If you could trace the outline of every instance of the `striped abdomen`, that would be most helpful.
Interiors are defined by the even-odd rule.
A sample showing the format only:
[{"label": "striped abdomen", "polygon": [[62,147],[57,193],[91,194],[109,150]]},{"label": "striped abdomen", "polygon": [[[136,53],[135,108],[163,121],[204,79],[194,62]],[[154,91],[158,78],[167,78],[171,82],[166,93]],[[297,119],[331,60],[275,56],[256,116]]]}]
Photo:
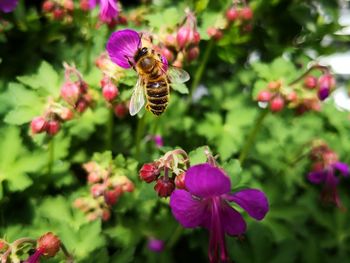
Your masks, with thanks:
[{"label": "striped abdomen", "polygon": [[146,108],[154,114],[158,116],[162,114],[165,110],[168,104],[169,90],[169,85],[166,76],[162,74],[156,74],[159,75],[154,78],[153,79],[150,75],[145,86],[146,87],[146,91],[147,103]]}]

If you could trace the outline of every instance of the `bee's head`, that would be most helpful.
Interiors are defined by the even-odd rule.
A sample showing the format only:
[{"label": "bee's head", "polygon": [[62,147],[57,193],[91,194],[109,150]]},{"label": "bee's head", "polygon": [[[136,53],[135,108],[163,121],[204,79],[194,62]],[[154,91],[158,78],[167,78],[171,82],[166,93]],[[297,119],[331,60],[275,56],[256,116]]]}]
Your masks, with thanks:
[{"label": "bee's head", "polygon": [[139,48],[134,57],[134,61],[136,62],[138,61],[144,56],[148,53],[148,48],[146,47],[142,47],[144,48]]}]

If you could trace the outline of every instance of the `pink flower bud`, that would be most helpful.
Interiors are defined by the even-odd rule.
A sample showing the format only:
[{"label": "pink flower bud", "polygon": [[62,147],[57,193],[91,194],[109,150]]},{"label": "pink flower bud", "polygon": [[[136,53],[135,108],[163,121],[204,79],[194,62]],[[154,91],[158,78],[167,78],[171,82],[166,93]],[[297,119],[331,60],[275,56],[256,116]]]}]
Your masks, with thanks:
[{"label": "pink flower bud", "polygon": [[304,86],[309,89],[312,89],[316,87],[317,85],[317,78],[313,76],[309,75],[305,77],[304,82]]},{"label": "pink flower bud", "polygon": [[181,173],[175,177],[175,184],[178,189],[186,189],[185,182],[185,178],[186,174],[187,173],[183,172]]},{"label": "pink flower bud", "polygon": [[277,112],[281,111],[284,107],[284,99],[282,97],[278,96],[274,98],[273,98],[270,103],[270,108],[272,112]]},{"label": "pink flower bud", "polygon": [[154,161],[153,163],[147,163],[143,165],[139,172],[139,176],[141,180],[145,181],[146,183],[150,183],[156,180],[158,177],[160,173],[157,165]]},{"label": "pink flower bud", "polygon": [[61,91],[61,96],[65,101],[71,105],[75,105],[78,99],[80,94],[80,90],[79,86],[74,83],[70,82],[67,82],[62,86]]},{"label": "pink flower bud", "polygon": [[239,13],[240,17],[242,20],[246,20],[247,21],[252,19],[253,17],[253,13],[250,7],[247,6],[247,7],[242,8]]},{"label": "pink flower bud", "polygon": [[194,45],[198,45],[200,41],[201,37],[200,39],[200,35],[198,31],[195,31],[194,34],[193,43]]},{"label": "pink flower bud", "polygon": [[45,130],[47,123],[45,119],[43,117],[39,116],[40,117],[36,117],[31,121],[31,125],[30,125],[32,133],[35,134],[40,133],[44,131],[46,131]]},{"label": "pink flower bud", "polygon": [[114,188],[116,189],[105,191],[104,196],[104,197],[106,204],[110,205],[114,205],[117,201],[119,197],[122,193],[122,189],[119,187]]},{"label": "pink flower bud", "polygon": [[50,122],[49,120],[46,126],[46,131],[49,135],[53,136],[58,133],[58,132],[60,129],[60,124],[59,122],[55,120],[51,120]]},{"label": "pink flower bud", "polygon": [[68,108],[63,108],[60,114],[60,118],[65,121],[67,121],[73,119],[74,115],[73,111]]},{"label": "pink flower bud", "polygon": [[257,100],[260,102],[268,102],[271,98],[271,93],[269,91],[263,90],[259,92],[258,95]]},{"label": "pink flower bud", "polygon": [[165,44],[168,46],[175,46],[176,44],[176,37],[174,35],[170,34],[166,36],[165,40]]},{"label": "pink flower bud", "polygon": [[165,47],[161,49],[161,53],[167,60],[168,61],[173,61],[174,59],[174,55],[172,51]]},{"label": "pink flower bud", "polygon": [[107,83],[107,84],[103,86],[102,91],[103,96],[106,100],[106,101],[110,102],[112,101],[118,96],[119,92],[117,87],[112,83]]},{"label": "pink flower bud", "polygon": [[83,113],[87,108],[88,107],[88,103],[84,100],[79,100],[77,104],[76,105],[76,109],[79,113]]},{"label": "pink flower bud", "polygon": [[199,50],[198,46],[194,46],[194,47],[189,48],[187,52],[186,57],[188,61],[192,61],[196,59],[199,55]]},{"label": "pink flower bud", "polygon": [[209,27],[207,30],[207,32],[208,36],[216,40],[217,40],[221,39],[223,35],[222,31],[214,27]]},{"label": "pink flower bud", "polygon": [[229,22],[233,22],[233,21],[237,20],[237,19],[239,16],[240,15],[238,10],[234,7],[230,7],[226,12],[226,17]]},{"label": "pink flower bud", "polygon": [[293,102],[297,101],[298,97],[297,93],[295,91],[291,91],[287,96],[287,100],[291,102]]},{"label": "pink flower bud", "polygon": [[92,172],[88,174],[88,179],[87,177],[88,183],[92,184],[100,182],[102,178],[101,177],[99,173],[95,172]]},{"label": "pink flower bud", "polygon": [[64,16],[64,10],[61,8],[55,8],[53,12],[53,16],[55,20],[61,20]]},{"label": "pink flower bud", "polygon": [[155,187],[154,185],[154,189],[158,194],[158,196],[163,197],[167,197],[171,195],[175,188],[175,185],[173,180],[169,178],[165,178],[164,175],[157,180]]},{"label": "pink flower bud", "polygon": [[105,190],[105,186],[102,184],[95,184],[91,186],[90,191],[93,197],[95,198],[102,195]]},{"label": "pink flower bud", "polygon": [[180,49],[182,49],[187,45],[191,43],[193,39],[193,33],[190,27],[186,26],[183,26],[178,30],[176,40],[177,38],[177,43]]}]

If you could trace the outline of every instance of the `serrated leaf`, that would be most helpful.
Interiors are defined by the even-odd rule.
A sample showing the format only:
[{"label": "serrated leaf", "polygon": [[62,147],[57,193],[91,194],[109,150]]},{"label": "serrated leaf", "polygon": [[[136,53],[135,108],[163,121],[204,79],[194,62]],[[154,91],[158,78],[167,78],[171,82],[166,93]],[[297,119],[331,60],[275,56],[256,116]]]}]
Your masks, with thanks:
[{"label": "serrated leaf", "polygon": [[188,94],[189,92],[189,91],[186,85],[184,84],[171,84],[172,89],[176,90],[177,91],[182,94]]},{"label": "serrated leaf", "polygon": [[190,164],[193,165],[204,163],[207,161],[207,157],[205,153],[208,149],[208,147],[207,146],[203,146],[194,150],[189,153]]},{"label": "serrated leaf", "polygon": [[34,107],[26,107],[22,106],[24,107],[18,107],[8,112],[9,113],[5,116],[4,121],[9,124],[17,125],[21,125],[30,122],[33,118],[33,117],[37,116],[41,113]]}]

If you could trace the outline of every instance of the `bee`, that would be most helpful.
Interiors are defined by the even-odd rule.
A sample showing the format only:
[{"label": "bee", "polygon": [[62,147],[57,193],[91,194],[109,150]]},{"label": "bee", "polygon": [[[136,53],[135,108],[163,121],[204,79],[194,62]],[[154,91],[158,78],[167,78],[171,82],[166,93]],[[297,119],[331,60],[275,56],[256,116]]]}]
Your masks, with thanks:
[{"label": "bee", "polygon": [[162,56],[153,50],[146,47],[143,47],[138,49],[134,56],[134,63],[129,62],[130,64],[138,74],[138,80],[134,88],[130,102],[129,109],[130,115],[135,115],[138,113],[145,103],[145,94],[146,96],[146,109],[157,116],[161,115],[166,109],[169,103],[170,87],[172,85],[179,85],[189,80],[190,77],[188,73],[182,69],[171,66],[163,62]]}]

